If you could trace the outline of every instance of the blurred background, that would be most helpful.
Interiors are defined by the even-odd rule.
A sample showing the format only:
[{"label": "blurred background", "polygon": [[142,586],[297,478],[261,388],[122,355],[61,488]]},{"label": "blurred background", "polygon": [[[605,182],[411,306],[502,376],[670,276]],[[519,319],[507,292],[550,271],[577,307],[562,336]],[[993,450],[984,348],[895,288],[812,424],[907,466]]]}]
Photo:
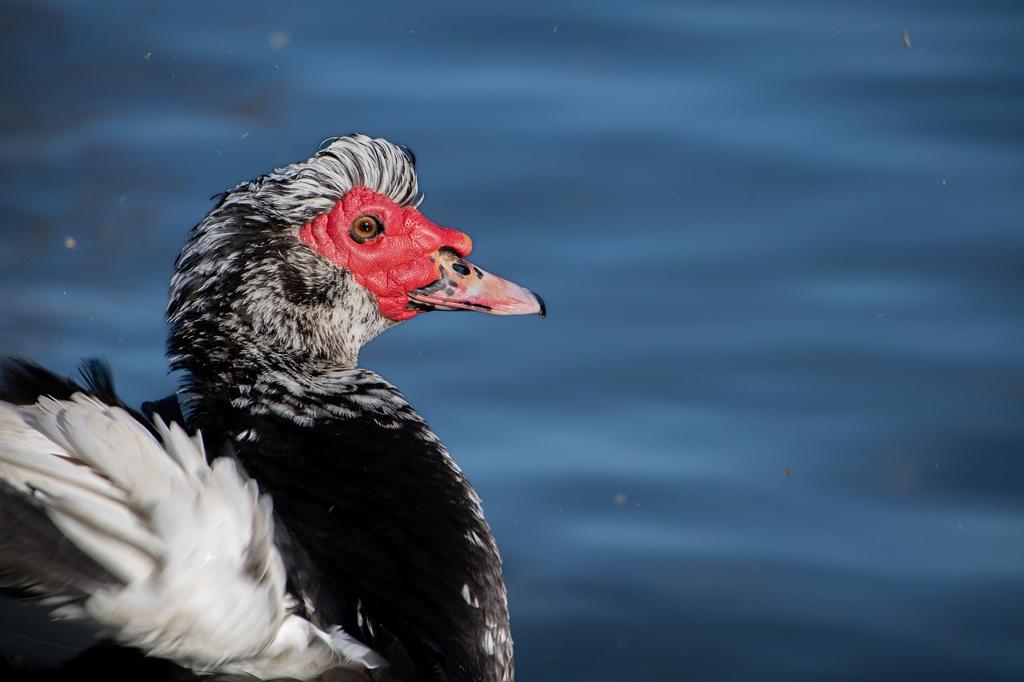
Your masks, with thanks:
[{"label": "blurred background", "polygon": [[[129,403],[164,395],[176,388],[165,361],[163,311],[172,264],[187,231],[212,205],[209,196],[279,165],[306,158],[328,136],[360,131],[407,145],[416,151],[427,216],[472,234],[477,262],[546,296],[548,320],[436,314],[390,331],[366,348],[360,361],[397,384],[426,417],[479,489],[504,554],[520,680],[1024,679],[1024,5],[1010,1],[491,2],[107,3],[4,0],[0,19],[0,353],[26,355],[68,374],[85,355],[106,357]],[[0,613],[0,642],[45,650],[46,629],[9,604]]]}]

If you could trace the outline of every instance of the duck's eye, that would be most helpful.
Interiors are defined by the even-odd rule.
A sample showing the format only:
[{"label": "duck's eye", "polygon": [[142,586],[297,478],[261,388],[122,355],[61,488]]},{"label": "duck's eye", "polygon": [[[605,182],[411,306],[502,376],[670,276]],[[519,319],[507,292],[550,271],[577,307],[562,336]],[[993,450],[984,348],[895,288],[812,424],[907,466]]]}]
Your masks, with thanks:
[{"label": "duck's eye", "polygon": [[351,223],[350,232],[352,239],[358,243],[362,243],[376,237],[384,231],[384,226],[380,218],[372,215],[360,215]]}]

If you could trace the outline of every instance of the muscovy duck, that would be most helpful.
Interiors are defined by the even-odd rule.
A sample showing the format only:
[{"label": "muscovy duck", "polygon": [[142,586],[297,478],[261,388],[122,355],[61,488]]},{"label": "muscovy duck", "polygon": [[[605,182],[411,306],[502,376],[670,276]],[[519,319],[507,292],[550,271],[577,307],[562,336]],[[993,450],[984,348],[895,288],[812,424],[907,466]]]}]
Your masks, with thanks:
[{"label": "muscovy duck", "polygon": [[314,156],[228,190],[191,233],[176,263],[168,308],[171,365],[184,374],[183,412],[175,396],[147,406],[144,416],[121,403],[103,366],[90,363],[77,384],[24,361],[6,360],[0,391],[0,584],[46,603],[59,615],[85,619],[104,628],[113,641],[197,672],[309,679],[341,667],[358,679],[510,681],[513,677],[512,642],[499,552],[477,495],[441,442],[395,387],[373,372],[356,366],[360,346],[395,324],[428,310],[475,310],[499,315],[546,314],[540,297],[469,262],[470,237],[434,224],[419,211],[415,158],[409,150],[382,139],[353,135],[327,141]]}]

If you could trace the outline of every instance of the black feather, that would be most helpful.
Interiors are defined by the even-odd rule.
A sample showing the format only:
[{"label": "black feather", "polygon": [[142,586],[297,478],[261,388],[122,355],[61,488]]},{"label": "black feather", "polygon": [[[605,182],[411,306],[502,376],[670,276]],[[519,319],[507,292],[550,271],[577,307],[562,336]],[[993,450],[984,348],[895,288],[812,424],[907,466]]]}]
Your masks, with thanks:
[{"label": "black feather", "polygon": [[17,490],[5,481],[0,480],[0,543],[0,587],[27,589],[30,596],[37,586],[42,593],[63,595],[73,600],[87,597],[91,592],[101,587],[124,585],[121,581],[83,552],[55,526],[42,506],[30,494]]},{"label": "black feather", "polygon": [[9,357],[0,359],[0,400],[19,405],[33,404],[42,396],[47,396],[64,401],[83,389],[70,379],[61,377],[46,369],[27,360]]},{"label": "black feather", "polygon": [[169,424],[173,422],[182,425],[186,424],[185,418],[182,411],[180,403],[176,395],[170,395],[161,399],[153,401],[147,401],[142,404],[142,412],[148,420],[153,421],[155,416],[159,416],[165,423]]}]

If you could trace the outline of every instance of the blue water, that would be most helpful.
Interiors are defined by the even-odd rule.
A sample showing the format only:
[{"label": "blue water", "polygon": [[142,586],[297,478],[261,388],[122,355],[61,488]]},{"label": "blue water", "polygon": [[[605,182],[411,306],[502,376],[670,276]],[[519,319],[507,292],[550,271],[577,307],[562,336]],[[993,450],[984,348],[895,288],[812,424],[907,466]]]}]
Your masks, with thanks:
[{"label": "blue water", "polygon": [[[185,232],[210,208],[208,196],[280,164],[304,158],[326,137],[358,130],[406,144],[417,153],[427,216],[473,235],[476,263],[543,293],[551,310],[548,320],[435,314],[390,331],[365,349],[361,361],[396,383],[428,419],[479,488],[504,554],[521,680],[1024,680],[1024,6],[1015,2],[895,1],[666,2],[250,3],[5,2],[0,22],[0,346],[69,372],[82,355],[109,358],[125,395],[136,402],[174,389],[163,355],[165,287]],[[0,627],[11,638],[18,618],[7,614]]]}]

